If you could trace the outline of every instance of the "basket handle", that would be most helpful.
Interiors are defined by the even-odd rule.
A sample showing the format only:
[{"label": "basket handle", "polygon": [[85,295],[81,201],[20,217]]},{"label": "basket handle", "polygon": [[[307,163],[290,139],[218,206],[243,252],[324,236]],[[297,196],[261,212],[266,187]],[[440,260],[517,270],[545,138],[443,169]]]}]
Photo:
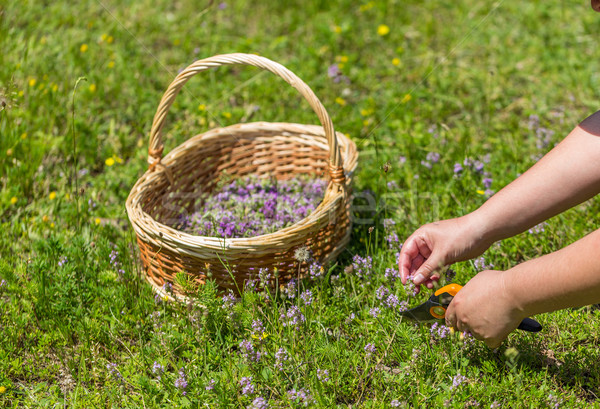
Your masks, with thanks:
[{"label": "basket handle", "polygon": [[314,93],[299,77],[283,66],[264,57],[251,54],[234,53],[214,56],[194,62],[181,72],[177,76],[168,87],[160,102],[153,120],[150,136],[148,161],[150,170],[154,169],[161,161],[164,146],[163,145],[161,132],[168,112],[177,95],[185,83],[195,74],[208,69],[226,65],[251,65],[269,71],[282,78],[288,83],[299,91],[302,96],[307,100],[323,126],[329,147],[329,172],[331,180],[335,183],[343,185],[345,181],[340,150],[332,121],[324,107]]}]

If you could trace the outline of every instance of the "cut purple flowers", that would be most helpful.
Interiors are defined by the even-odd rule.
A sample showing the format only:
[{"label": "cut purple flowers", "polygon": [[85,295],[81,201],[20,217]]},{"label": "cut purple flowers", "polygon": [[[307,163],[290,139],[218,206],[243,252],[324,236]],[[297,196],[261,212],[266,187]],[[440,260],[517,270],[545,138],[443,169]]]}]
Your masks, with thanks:
[{"label": "cut purple flowers", "polygon": [[203,205],[192,214],[182,216],[180,222],[176,227],[191,234],[205,236],[230,238],[235,237],[251,237],[271,233],[289,226],[303,219],[316,209],[323,197],[328,183],[324,180],[299,177],[283,181],[278,181],[274,179],[258,179],[254,177],[247,177],[224,184],[211,193],[201,195],[200,200]]}]

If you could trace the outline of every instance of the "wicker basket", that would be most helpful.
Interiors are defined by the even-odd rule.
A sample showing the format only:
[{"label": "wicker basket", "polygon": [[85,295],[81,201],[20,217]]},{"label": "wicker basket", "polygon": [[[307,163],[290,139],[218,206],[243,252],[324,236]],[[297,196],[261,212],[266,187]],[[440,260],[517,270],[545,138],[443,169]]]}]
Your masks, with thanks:
[{"label": "wicker basket", "polygon": [[[307,266],[303,263],[299,266],[294,257],[295,250],[305,245],[311,252],[314,259],[322,263],[330,262],[342,251],[349,239],[351,224],[349,210],[351,176],[357,164],[357,153],[355,144],[342,134],[335,132],[331,120],[322,104],[307,85],[289,70],[279,64],[260,56],[243,54],[228,54],[197,61],[181,72],[169,86],[161,100],[152,124],[149,149],[149,168],[133,187],[126,203],[127,212],[136,234],[142,260],[148,280],[159,292],[165,282],[173,283],[176,273],[185,272],[201,285],[206,281],[208,271],[222,289],[242,288],[245,280],[255,277],[260,267],[278,268],[280,283],[287,281],[299,271],[303,274]],[[161,132],[169,109],[181,88],[194,75],[210,68],[237,64],[255,66],[278,75],[300,92],[316,113],[322,126],[267,122],[245,123],[211,130],[193,137],[164,156]],[[227,238],[196,236],[171,227],[181,216],[195,211],[201,194],[212,191],[223,173],[235,176],[275,177],[280,181],[303,173],[329,180],[323,200],[311,214],[295,224],[272,233],[250,238]],[[174,292],[182,294],[175,284]]]}]

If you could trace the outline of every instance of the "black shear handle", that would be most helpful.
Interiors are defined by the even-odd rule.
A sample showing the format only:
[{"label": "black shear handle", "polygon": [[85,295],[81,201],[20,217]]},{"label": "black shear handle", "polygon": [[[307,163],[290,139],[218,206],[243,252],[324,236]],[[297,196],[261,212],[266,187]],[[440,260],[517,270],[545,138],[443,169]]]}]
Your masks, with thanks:
[{"label": "black shear handle", "polygon": [[537,332],[541,331],[542,327],[540,323],[533,319],[529,318],[525,318],[520,324],[517,328],[524,331],[533,332]]}]

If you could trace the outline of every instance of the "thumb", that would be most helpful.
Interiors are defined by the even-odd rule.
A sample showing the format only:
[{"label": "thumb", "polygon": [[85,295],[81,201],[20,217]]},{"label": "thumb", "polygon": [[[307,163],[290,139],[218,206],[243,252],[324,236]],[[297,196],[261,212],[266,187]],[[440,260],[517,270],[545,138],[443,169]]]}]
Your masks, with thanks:
[{"label": "thumb", "polygon": [[444,263],[441,256],[434,252],[423,263],[415,273],[413,279],[413,283],[417,286],[427,282],[437,270],[444,266]]}]

